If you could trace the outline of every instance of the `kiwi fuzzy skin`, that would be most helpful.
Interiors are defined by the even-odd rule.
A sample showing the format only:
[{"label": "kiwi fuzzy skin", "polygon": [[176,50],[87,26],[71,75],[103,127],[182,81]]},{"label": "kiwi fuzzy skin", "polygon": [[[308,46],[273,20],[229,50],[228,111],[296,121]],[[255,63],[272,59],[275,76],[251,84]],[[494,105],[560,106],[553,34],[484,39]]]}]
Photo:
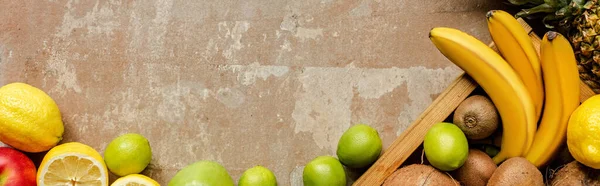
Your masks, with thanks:
[{"label": "kiwi fuzzy skin", "polygon": [[590,186],[594,185],[595,186],[600,185],[600,170],[593,169],[586,166],[576,161],[572,161],[561,168],[554,174],[553,174],[549,185],[554,186],[560,186],[564,185],[575,186]]},{"label": "kiwi fuzzy skin", "polygon": [[538,168],[536,167],[526,159],[522,157],[512,157],[501,163],[498,167],[494,172],[488,181],[487,186],[514,186],[518,185],[539,186],[544,186],[544,182],[542,174]]},{"label": "kiwi fuzzy skin", "polygon": [[468,157],[465,163],[458,169],[453,172],[454,178],[463,184],[469,186],[485,186],[493,173],[496,170],[497,166],[491,158],[491,157],[482,151],[477,149],[470,149]]},{"label": "kiwi fuzzy skin", "polygon": [[467,138],[475,140],[482,139],[486,138],[493,134],[497,129],[499,125],[500,119],[496,108],[491,100],[485,96],[481,95],[473,95],[464,100],[456,109],[453,116],[453,123],[459,127],[465,134]]}]

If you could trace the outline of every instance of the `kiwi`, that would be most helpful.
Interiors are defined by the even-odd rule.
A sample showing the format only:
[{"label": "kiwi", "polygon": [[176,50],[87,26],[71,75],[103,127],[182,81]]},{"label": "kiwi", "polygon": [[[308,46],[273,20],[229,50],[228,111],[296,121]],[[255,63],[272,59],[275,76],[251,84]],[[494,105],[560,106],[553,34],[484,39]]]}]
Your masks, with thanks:
[{"label": "kiwi", "polygon": [[488,181],[488,186],[514,186],[518,185],[537,186],[544,186],[544,180],[541,172],[531,163],[526,159],[522,157],[512,157],[501,163],[498,167],[494,172]]},{"label": "kiwi", "polygon": [[399,185],[404,186],[426,186],[449,185],[459,185],[459,183],[455,180],[445,173],[429,165],[419,164],[411,164],[397,170],[388,177],[381,186],[395,186]]},{"label": "kiwi", "polygon": [[468,139],[483,139],[488,137],[496,131],[498,127],[500,121],[498,113],[496,108],[491,100],[485,96],[481,95],[473,95],[461,102],[455,111],[453,117],[453,123],[457,125],[465,134]]},{"label": "kiwi", "polygon": [[497,167],[493,160],[487,154],[480,150],[474,149],[470,149],[466,162],[458,169],[453,172],[454,178],[458,181],[467,186],[485,186]]},{"label": "kiwi", "polygon": [[600,185],[600,170],[593,169],[586,166],[576,161],[572,161],[561,168],[554,174],[551,176],[550,185],[553,186],[559,186],[563,185],[576,186]]}]

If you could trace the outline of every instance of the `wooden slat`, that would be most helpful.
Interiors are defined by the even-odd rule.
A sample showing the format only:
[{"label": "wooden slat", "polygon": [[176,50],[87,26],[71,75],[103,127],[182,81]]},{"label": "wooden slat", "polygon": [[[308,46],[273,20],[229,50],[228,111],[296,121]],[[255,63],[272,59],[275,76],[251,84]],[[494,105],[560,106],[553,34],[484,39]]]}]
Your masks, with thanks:
[{"label": "wooden slat", "polygon": [[583,102],[589,98],[597,94],[586,84],[582,81],[580,81],[580,101]]},{"label": "wooden slat", "polygon": [[427,130],[433,125],[447,118],[458,106],[478,85],[467,75],[463,73],[441,94],[435,100],[417,119],[414,123],[401,134],[372,166],[353,184],[366,186],[381,185],[385,179],[399,167],[412,153],[422,142]]},{"label": "wooden slat", "polygon": [[[445,120],[467,96],[469,96],[478,85],[467,75],[463,73],[439,96],[435,100],[392,144],[386,150],[382,155],[353,185],[360,186],[366,186],[381,185],[387,177],[400,167],[403,163],[423,142],[424,136],[430,127],[434,124]],[[522,19],[517,19],[529,34],[535,47],[536,47],[539,56],[539,50],[541,38],[536,35],[528,24]],[[580,98],[582,102],[595,94],[582,80],[579,87],[581,87]],[[493,42],[488,46],[497,51]]]}]

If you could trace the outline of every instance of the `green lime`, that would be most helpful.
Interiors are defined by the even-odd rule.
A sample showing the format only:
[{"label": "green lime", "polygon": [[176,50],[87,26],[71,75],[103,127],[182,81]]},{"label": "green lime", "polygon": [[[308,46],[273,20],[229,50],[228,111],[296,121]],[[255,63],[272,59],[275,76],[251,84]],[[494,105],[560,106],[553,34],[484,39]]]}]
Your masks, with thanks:
[{"label": "green lime", "polygon": [[371,127],[367,125],[363,124],[359,124],[353,126],[344,132],[340,139],[338,143],[337,150],[337,156],[342,164],[347,166],[351,168],[363,168],[370,165],[376,161],[380,154],[382,150],[382,142],[377,131]]},{"label": "green lime", "polygon": [[268,169],[262,166],[258,165],[247,170],[243,173],[238,182],[238,186],[277,186],[277,183],[275,175]]},{"label": "green lime", "polygon": [[429,161],[431,165],[443,171],[452,171],[462,166],[466,160],[468,155],[469,147],[467,139],[465,135],[461,129],[452,123],[441,122],[434,125],[429,129],[425,136],[423,144],[424,149],[427,160]]},{"label": "green lime", "polygon": [[142,135],[134,133],[129,133],[120,136],[112,140],[107,146],[104,152],[104,160],[109,170],[116,175],[121,176],[125,176],[131,174],[136,174],[142,172],[150,162],[152,157],[151,147],[147,139]]},{"label": "green lime", "polygon": [[341,163],[335,158],[331,156],[320,156],[310,161],[304,168],[303,171],[303,182],[304,186],[325,186],[323,185],[332,186],[346,186],[346,175],[343,167]]},{"label": "green lime", "polygon": [[189,185],[214,186],[234,186],[233,180],[226,170],[222,165],[214,161],[204,160],[202,161],[198,161],[187,166],[178,171],[171,179],[168,184],[168,186],[185,186]]}]

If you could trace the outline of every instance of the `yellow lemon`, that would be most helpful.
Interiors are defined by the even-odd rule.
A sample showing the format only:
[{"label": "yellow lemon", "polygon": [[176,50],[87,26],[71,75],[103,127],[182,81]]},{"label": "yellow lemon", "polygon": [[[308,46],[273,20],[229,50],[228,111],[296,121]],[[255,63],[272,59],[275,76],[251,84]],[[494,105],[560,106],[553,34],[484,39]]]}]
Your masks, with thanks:
[{"label": "yellow lemon", "polygon": [[600,109],[600,95],[595,95],[582,103],[571,115],[568,123],[567,132],[567,143],[569,151],[574,158],[581,163],[589,167],[596,169],[600,169],[600,134]]},{"label": "yellow lemon", "polygon": [[78,142],[69,142],[54,147],[44,156],[37,173],[37,185],[66,185],[89,186],[108,186],[108,170],[100,154],[94,148]]},{"label": "yellow lemon", "polygon": [[131,174],[126,176],[125,176],[118,179],[113,183],[112,182],[111,186],[160,186],[160,184],[154,180],[144,175],[140,174]]},{"label": "yellow lemon", "polygon": [[0,141],[17,149],[28,152],[39,152],[46,151],[55,146],[62,138],[64,127],[59,109],[54,100],[43,91],[28,84],[16,82],[0,87]]}]

